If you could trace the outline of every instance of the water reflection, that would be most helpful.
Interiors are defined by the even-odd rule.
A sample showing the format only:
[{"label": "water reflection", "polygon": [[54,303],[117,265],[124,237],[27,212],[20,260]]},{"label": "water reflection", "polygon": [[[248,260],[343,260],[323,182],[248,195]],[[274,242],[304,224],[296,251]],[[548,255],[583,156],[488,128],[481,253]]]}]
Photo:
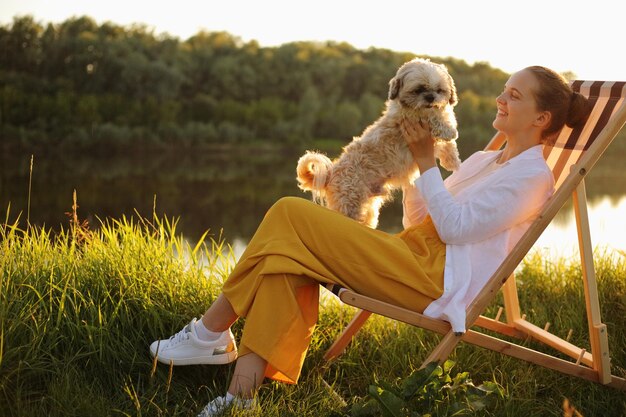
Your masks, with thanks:
[{"label": "water reflection", "polygon": [[[266,210],[280,197],[290,195],[310,198],[296,187],[295,164],[302,151],[258,151],[207,150],[188,152],[115,156],[34,154],[30,222],[54,229],[69,223],[65,214],[71,210],[73,189],[78,190],[79,217],[88,219],[93,226],[98,224],[97,218],[131,216],[137,213],[150,218],[154,209],[159,216],[179,218],[178,230],[191,241],[195,241],[208,229],[215,238],[223,231],[223,236],[239,252],[253,233]],[[608,245],[620,249],[626,249],[626,186],[621,165],[623,154],[613,152],[604,156],[587,178],[587,189],[590,206],[591,229],[593,244]],[[13,220],[20,210],[25,221],[28,197],[30,154],[0,156],[0,209],[5,211],[10,201]],[[568,253],[570,246],[577,247],[571,203],[568,203],[538,243],[538,247],[548,247],[559,253]],[[396,232],[401,229],[401,205],[397,197],[395,202],[383,209],[380,224],[382,230]]]},{"label": "water reflection", "polygon": [[[616,199],[606,196],[593,199],[589,205],[589,224],[591,236],[591,240],[593,247],[600,251],[618,249],[626,252],[626,194]],[[578,257],[578,239],[574,213],[573,209],[566,207],[559,215],[558,219],[550,225],[534,246],[553,259]]]}]

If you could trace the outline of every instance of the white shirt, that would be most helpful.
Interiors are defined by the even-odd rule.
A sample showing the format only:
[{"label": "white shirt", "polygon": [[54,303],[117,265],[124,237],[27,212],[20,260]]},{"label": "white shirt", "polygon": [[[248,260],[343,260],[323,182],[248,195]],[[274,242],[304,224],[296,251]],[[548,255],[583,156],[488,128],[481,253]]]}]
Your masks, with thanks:
[{"label": "white shirt", "polygon": [[441,239],[446,245],[446,261],[444,271],[444,290],[442,296],[430,304],[423,313],[428,316],[449,321],[455,333],[465,331],[466,309],[528,228],[554,190],[554,178],[543,157],[542,145],[537,145],[521,153],[501,165],[494,163],[502,151],[476,152],[461,164],[460,168],[444,181],[437,167],[429,169],[416,179],[413,187],[404,188],[403,204],[404,208],[403,225],[407,227],[421,222],[429,213]]}]

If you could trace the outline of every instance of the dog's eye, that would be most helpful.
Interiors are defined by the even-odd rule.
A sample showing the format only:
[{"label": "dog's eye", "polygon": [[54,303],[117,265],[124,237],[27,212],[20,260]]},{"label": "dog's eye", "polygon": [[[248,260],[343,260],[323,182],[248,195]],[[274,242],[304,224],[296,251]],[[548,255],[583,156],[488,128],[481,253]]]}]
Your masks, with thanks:
[{"label": "dog's eye", "polygon": [[420,94],[424,93],[426,90],[426,88],[422,86],[421,86],[417,88],[414,92],[419,95]]},{"label": "dog's eye", "polygon": [[441,94],[445,91],[442,89],[438,89],[437,92],[439,94]]}]

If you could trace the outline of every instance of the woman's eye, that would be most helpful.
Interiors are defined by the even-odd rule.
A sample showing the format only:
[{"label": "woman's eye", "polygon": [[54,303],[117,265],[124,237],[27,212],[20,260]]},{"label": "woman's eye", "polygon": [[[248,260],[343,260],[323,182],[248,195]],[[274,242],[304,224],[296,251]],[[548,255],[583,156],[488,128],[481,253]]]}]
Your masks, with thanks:
[{"label": "woman's eye", "polygon": [[501,96],[507,96],[511,99],[516,99],[518,98],[516,94],[513,92],[508,92],[506,89],[502,91]]}]

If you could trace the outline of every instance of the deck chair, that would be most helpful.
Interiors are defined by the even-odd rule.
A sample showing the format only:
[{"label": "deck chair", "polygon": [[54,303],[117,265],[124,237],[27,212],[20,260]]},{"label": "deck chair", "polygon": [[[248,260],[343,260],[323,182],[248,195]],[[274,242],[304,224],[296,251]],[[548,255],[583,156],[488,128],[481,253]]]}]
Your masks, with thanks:
[{"label": "deck chair", "polygon": [[[548,201],[537,218],[467,309],[466,333],[456,335],[448,322],[427,317],[421,314],[364,296],[347,289],[329,285],[328,289],[333,292],[345,303],[360,309],[342,333],[325,354],[325,359],[330,360],[338,356],[372,313],[381,315],[442,334],[443,338],[426,359],[422,366],[434,361],[442,363],[461,340],[567,374],[593,381],[622,390],[626,390],[626,379],[611,374],[607,328],[602,322],[592,252],[584,180],[626,121],[626,82],[573,81],[572,88],[589,98],[594,108],[584,127],[576,129],[563,128],[554,146],[544,146],[544,156],[555,177],[555,193]],[[520,312],[514,271],[570,196],[573,200],[582,268],[591,351],[576,346],[548,331],[548,325],[542,328],[528,322]],[[529,337],[548,345],[573,359],[567,360],[524,347],[480,332],[476,327],[523,340]],[[504,304],[493,319],[480,315],[502,288]],[[487,146],[485,150],[499,150],[505,142],[504,135],[496,134]],[[506,322],[500,320],[502,310],[506,311]]]}]

